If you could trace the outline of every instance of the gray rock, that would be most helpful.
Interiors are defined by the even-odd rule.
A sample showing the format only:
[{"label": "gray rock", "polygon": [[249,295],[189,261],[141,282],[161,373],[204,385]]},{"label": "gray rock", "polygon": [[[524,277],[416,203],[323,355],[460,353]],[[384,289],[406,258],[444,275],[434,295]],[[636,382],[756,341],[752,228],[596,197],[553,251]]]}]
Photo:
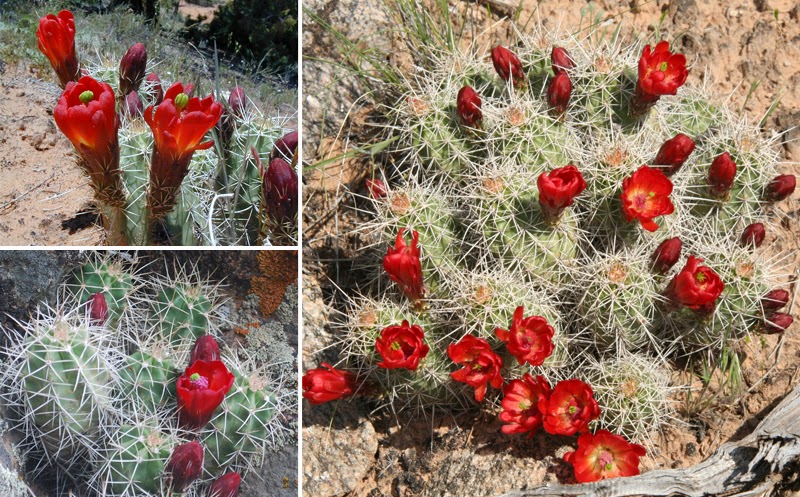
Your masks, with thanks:
[{"label": "gray rock", "polygon": [[298,492],[297,469],[298,451],[296,445],[288,445],[266,455],[266,459],[258,477],[247,478],[243,482],[240,491],[240,497],[296,497]]}]

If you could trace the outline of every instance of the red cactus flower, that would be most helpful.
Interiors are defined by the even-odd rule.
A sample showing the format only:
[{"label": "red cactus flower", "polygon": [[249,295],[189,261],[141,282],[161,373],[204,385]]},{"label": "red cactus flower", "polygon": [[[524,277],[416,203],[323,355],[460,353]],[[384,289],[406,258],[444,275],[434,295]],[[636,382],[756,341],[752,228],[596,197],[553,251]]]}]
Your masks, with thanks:
[{"label": "red cactus flower", "polygon": [[555,169],[548,173],[541,173],[537,180],[539,195],[538,200],[545,218],[551,221],[557,220],[565,208],[572,205],[575,197],[584,191],[587,185],[581,173],[573,164],[564,167]]},{"label": "red cactus flower", "polygon": [[308,370],[302,378],[303,397],[308,400],[312,404],[320,404],[328,402],[353,395],[356,389],[356,376],[350,372],[333,368],[329,363],[323,362],[320,368]]},{"label": "red cactus flower", "polygon": [[221,404],[234,382],[234,377],[221,361],[208,361],[198,360],[186,369],[183,375],[178,378],[176,386],[178,398],[179,420],[181,425],[188,429],[198,430],[205,426],[212,417],[217,407]]},{"label": "red cactus flower", "polygon": [[665,291],[665,296],[676,304],[696,310],[711,310],[724,289],[724,284],[719,275],[707,266],[699,266],[703,260],[690,255],[685,266],[671,281]]},{"label": "red cactus flower", "polygon": [[740,245],[744,247],[753,247],[757,248],[760,247],[764,240],[766,235],[766,231],[763,223],[754,223],[745,227],[740,239]]},{"label": "red cactus flower", "polygon": [[524,311],[523,306],[518,306],[515,310],[509,330],[496,328],[495,333],[499,339],[505,343],[510,353],[518,360],[519,364],[528,363],[533,366],[539,366],[543,364],[544,360],[552,354],[554,347],[552,340],[555,331],[542,316],[530,316],[523,319]]},{"label": "red cactus flower", "polygon": [[679,259],[682,251],[682,242],[679,237],[675,237],[663,241],[656,249],[652,256],[652,267],[655,272],[662,274],[666,274]]},{"label": "red cactus flower", "polygon": [[60,85],[63,89],[70,81],[77,81],[80,76],[79,64],[76,53],[74,40],[75,34],[74,14],[67,10],[63,10],[57,15],[50,14],[40,19],[37,31],[38,48],[46,56],[59,79]]},{"label": "red cactus flower", "polygon": [[547,94],[548,102],[555,115],[562,115],[567,109],[571,95],[572,89],[572,84],[570,78],[564,70],[556,74],[554,78],[550,80],[547,90]]},{"label": "red cactus flower", "polygon": [[769,316],[765,321],[763,331],[766,334],[776,334],[783,333],[793,322],[793,317],[786,313],[776,312]]},{"label": "red cactus flower", "polygon": [[651,99],[666,95],[675,95],[678,88],[684,84],[688,76],[688,70],[686,66],[686,57],[682,54],[672,54],[668,41],[661,41],[653,48],[649,45],[645,46],[638,64],[638,77],[636,89],[636,94]]},{"label": "red cactus flower", "polygon": [[162,102],[157,107],[149,106],[144,113],[145,120],[152,130],[155,142],[150,169],[150,187],[147,194],[148,211],[154,220],[163,218],[174,206],[179,187],[188,172],[188,166],[195,151],[212,147],[213,141],[202,142],[203,137],[219,121],[223,107],[209,96],[204,99],[190,98],[188,94],[193,87],[176,83],[167,90]]},{"label": "red cactus flower", "polygon": [[384,181],[379,178],[367,178],[365,181],[365,186],[371,198],[376,199],[382,198],[387,196],[388,192],[388,188]]},{"label": "red cactus flower", "polygon": [[410,247],[406,245],[404,237],[405,228],[401,228],[396,238],[394,247],[389,247],[386,255],[383,260],[383,266],[392,281],[398,284],[402,292],[412,301],[421,300],[424,296],[423,280],[418,243],[419,235],[417,231],[412,231],[412,239]]},{"label": "red cactus flower", "polygon": [[191,365],[200,360],[208,362],[219,361],[221,360],[221,352],[217,341],[210,335],[204,335],[197,338],[190,352],[189,365]]},{"label": "red cactus flower", "polygon": [[257,159],[258,165],[262,175],[262,187],[264,208],[270,220],[278,225],[285,224],[293,224],[298,212],[299,184],[298,178],[295,168],[279,157],[271,160],[265,172],[261,166],[257,151],[253,147],[252,152]]},{"label": "red cactus flower", "polygon": [[525,88],[525,74],[521,63],[518,57],[513,53],[502,46],[498,45],[491,52],[492,61],[495,69],[498,74],[504,81],[508,81],[510,77],[513,78],[513,83],[516,88]]},{"label": "red cactus flower", "polygon": [[375,346],[383,360],[377,364],[380,368],[389,369],[401,369],[416,370],[421,359],[425,358],[430,350],[425,342],[423,329],[418,325],[411,325],[404,319],[401,325],[388,326],[381,331]]},{"label": "red cactus flower", "polygon": [[56,124],[73,145],[83,160],[80,165],[89,176],[93,188],[102,201],[114,206],[125,206],[125,196],[119,164],[119,151],[118,136],[119,118],[116,111],[116,101],[114,93],[109,85],[99,82],[88,76],[84,76],[77,83],[69,81],[56,106],[53,113]]},{"label": "red cactus flower", "polygon": [[288,162],[292,162],[299,144],[299,134],[296,130],[286,134],[275,142],[273,149],[270,155],[270,159],[280,157]]},{"label": "red cactus flower", "polygon": [[246,111],[248,102],[243,88],[237,85],[231,92],[228,99],[229,108],[232,114],[241,119]]},{"label": "red cactus flower", "polygon": [[471,127],[480,127],[482,119],[481,100],[477,92],[469,86],[464,86],[459,91],[457,97],[457,112],[463,125]]},{"label": "red cactus flower", "polygon": [[622,210],[628,222],[637,219],[645,230],[652,232],[658,230],[658,225],[653,221],[655,217],[674,213],[674,206],[669,197],[673,189],[673,183],[660,171],[643,165],[629,177],[623,180],[623,191],[621,195],[622,203]]},{"label": "red cactus flower", "polygon": [[573,466],[576,480],[580,483],[588,483],[610,478],[623,477],[638,475],[640,458],[646,455],[644,447],[629,442],[623,437],[602,429],[592,433],[584,433],[577,439],[578,447],[576,451],[566,453],[562,459]]},{"label": "red cactus flower", "polygon": [[652,166],[661,170],[668,176],[675,174],[682,166],[695,149],[695,142],[689,137],[683,133],[679,133],[673,138],[668,140],[661,146],[653,163]]},{"label": "red cactus flower", "polygon": [[239,493],[239,488],[241,484],[241,477],[239,473],[235,472],[229,472],[217,478],[210,486],[208,492],[208,497],[238,497]]},{"label": "red cactus flower", "polygon": [[119,89],[121,95],[127,95],[132,92],[138,92],[146,73],[147,57],[147,53],[145,45],[141,43],[137,43],[130,47],[121,59],[119,69]]},{"label": "red cactus flower", "polygon": [[163,100],[164,96],[163,88],[159,76],[155,73],[150,73],[145,80],[149,86],[150,92],[153,96],[156,105],[160,104]]},{"label": "red cactus flower", "polygon": [[551,63],[553,70],[556,75],[562,72],[570,70],[576,65],[567,50],[561,47],[553,47],[551,54]]},{"label": "red cactus flower", "polygon": [[776,311],[784,307],[789,302],[790,294],[787,290],[781,289],[776,289],[767,293],[761,300],[761,305],[765,312]]},{"label": "red cactus flower", "polygon": [[725,152],[714,159],[709,169],[708,181],[710,194],[717,198],[726,198],[732,187],[737,170],[737,167],[728,152]]},{"label": "red cactus flower", "polygon": [[794,191],[796,187],[796,175],[784,174],[776,177],[768,184],[765,190],[765,199],[771,202],[777,202],[788,198]]},{"label": "red cactus flower", "polygon": [[196,441],[192,441],[175,447],[165,467],[165,473],[167,477],[171,491],[170,493],[181,493],[187,489],[192,483],[202,475],[204,454],[202,445]]},{"label": "red cactus flower", "polygon": [[538,408],[538,404],[541,398],[547,398],[550,394],[550,387],[546,379],[540,375],[534,377],[526,373],[521,380],[513,380],[503,387],[504,396],[502,402],[503,411],[499,414],[500,420],[507,424],[501,427],[502,432],[508,434],[515,434],[528,433],[529,437],[533,436],[542,424],[542,415]]},{"label": "red cactus flower", "polygon": [[503,384],[503,379],[501,375],[502,359],[492,349],[486,340],[471,335],[467,335],[457,343],[449,345],[447,351],[448,355],[453,362],[464,366],[463,368],[450,374],[452,379],[475,388],[475,398],[476,402],[482,402],[485,396],[488,384],[495,388],[500,388]]},{"label": "red cactus flower", "polygon": [[109,311],[106,300],[102,292],[97,292],[89,299],[89,312],[91,321],[95,324],[102,325],[106,322],[109,316]]},{"label": "red cactus flower", "polygon": [[559,382],[552,391],[549,397],[539,399],[538,407],[543,416],[543,427],[549,434],[570,436],[580,432],[585,432],[590,422],[600,416],[600,409],[593,395],[593,391],[589,385],[578,379],[572,379]]}]

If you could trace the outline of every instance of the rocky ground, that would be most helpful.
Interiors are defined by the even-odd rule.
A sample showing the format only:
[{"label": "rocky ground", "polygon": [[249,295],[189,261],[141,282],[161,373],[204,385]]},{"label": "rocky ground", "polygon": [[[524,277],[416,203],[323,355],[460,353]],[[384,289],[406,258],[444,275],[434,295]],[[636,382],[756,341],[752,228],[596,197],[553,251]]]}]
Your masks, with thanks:
[{"label": "rocky ground", "polygon": [[[296,273],[297,256],[290,252],[172,252],[140,252],[136,253],[137,266],[157,274],[171,274],[176,264],[190,264],[196,266],[198,273],[213,283],[222,283],[221,292],[227,300],[218,311],[225,321],[221,326],[222,340],[231,347],[246,349],[248,353],[269,366],[270,373],[276,378],[281,378],[287,391],[295,391],[297,363],[297,286],[294,281],[276,276],[271,268],[278,265]],[[24,321],[43,303],[56,304],[60,284],[71,271],[86,261],[91,253],[83,251],[3,251],[0,256],[0,344],[5,344],[10,328],[18,326],[15,321]],[[261,471],[244,479],[240,495],[244,497],[297,496],[297,444],[290,442],[267,453]],[[24,478],[25,459],[13,447],[21,434],[8,430],[10,421],[3,416],[14,416],[0,406],[0,495],[11,497],[54,497],[58,495],[38,481]],[[289,401],[290,410],[280,413],[282,424],[290,431],[287,440],[295,440],[298,427],[296,407]]]},{"label": "rocky ground", "polygon": [[[453,495],[489,496],[565,478],[571,471],[559,460],[573,440],[538,435],[530,439],[502,436],[497,419],[476,415],[451,416],[440,412],[431,419],[411,419],[377,410],[370,403],[355,401],[329,406],[303,406],[303,487],[308,497]],[[450,13],[470,15],[483,44],[510,43],[515,39],[513,27],[540,20],[547,26],[577,27],[582,15],[599,15],[612,29],[619,23],[624,37],[659,30],[664,38],[673,39],[692,65],[691,78],[709,78],[731,104],[757,122],[780,96],[779,103],[764,124],[765,131],[783,133],[781,146],[782,172],[800,174],[800,96],[795,91],[800,85],[800,4],[788,0],[724,1],[660,0],[650,2],[611,0],[588,3],[582,1],[522,2],[483,0],[475,3],[449,0]],[[387,62],[399,61],[405,51],[382,1],[308,0],[303,36],[304,56],[304,225],[306,246],[304,252],[304,371],[331,357],[332,330],[328,326],[334,312],[326,305],[336,291],[330,280],[346,288],[349,276],[347,260],[356,256],[357,236],[350,233],[365,215],[353,193],[365,194],[363,180],[374,166],[367,157],[339,157],[369,139],[376,113],[367,94],[379,88],[361,86],[358,80],[332,61],[342,61],[335,39],[323,24],[328,24],[361,47],[386,52]],[[776,367],[759,383],[755,384],[775,359],[750,353],[745,365],[745,378],[752,391],[743,399],[726,399],[687,422],[676,423],[659,436],[656,451],[643,463],[643,469],[685,467],[701,461],[725,441],[742,438],[797,382],[800,342],[796,323],[786,334]],[[777,252],[788,253],[789,271],[798,277],[800,240],[800,191],[781,205],[783,232],[767,238]],[[791,313],[798,317],[800,304],[794,303]]]}]

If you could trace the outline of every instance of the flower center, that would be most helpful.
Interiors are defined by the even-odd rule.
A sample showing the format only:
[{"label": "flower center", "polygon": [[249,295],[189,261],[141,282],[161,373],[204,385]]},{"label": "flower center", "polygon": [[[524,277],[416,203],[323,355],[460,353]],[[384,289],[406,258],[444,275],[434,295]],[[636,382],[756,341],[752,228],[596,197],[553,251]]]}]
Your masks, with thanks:
[{"label": "flower center", "polygon": [[702,284],[704,283],[706,279],[706,275],[704,273],[700,272],[698,272],[695,276],[696,281],[700,284]]},{"label": "flower center", "polygon": [[573,405],[568,408],[568,410],[569,414],[574,415],[578,410],[579,409],[575,406]]},{"label": "flower center", "polygon": [[613,462],[614,458],[610,451],[602,450],[598,458],[598,460],[602,466],[603,465],[605,470],[611,470],[613,466]]},{"label": "flower center", "polygon": [[188,95],[184,93],[179,93],[175,98],[174,103],[176,107],[179,111],[183,110],[188,104],[189,99]]},{"label": "flower center", "polygon": [[202,376],[198,373],[195,373],[190,376],[190,384],[193,390],[202,389],[207,389],[209,384],[208,379]]},{"label": "flower center", "polygon": [[638,194],[634,196],[633,201],[634,206],[638,209],[644,209],[646,205],[647,199],[648,198],[647,194]]},{"label": "flower center", "polygon": [[471,366],[471,370],[474,371],[478,372],[482,371],[483,368],[484,367],[479,364],[472,364]]},{"label": "flower center", "polygon": [[521,402],[520,400],[518,407],[520,411],[527,411],[531,406],[532,405],[530,401],[526,400],[522,400]]},{"label": "flower center", "polygon": [[391,343],[390,347],[391,349],[396,351],[401,349],[401,345],[396,341],[395,341]]},{"label": "flower center", "polygon": [[89,90],[85,90],[87,91],[82,92],[79,96],[80,101],[84,104],[87,104],[92,101],[94,97],[94,93]]}]

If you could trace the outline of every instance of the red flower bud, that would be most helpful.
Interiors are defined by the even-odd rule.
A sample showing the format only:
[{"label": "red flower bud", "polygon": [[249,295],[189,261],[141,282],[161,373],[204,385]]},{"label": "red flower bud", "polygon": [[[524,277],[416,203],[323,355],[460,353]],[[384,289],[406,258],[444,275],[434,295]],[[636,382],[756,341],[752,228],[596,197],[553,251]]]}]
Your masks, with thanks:
[{"label": "red flower bud", "polygon": [[539,398],[538,407],[543,416],[543,426],[549,434],[570,436],[576,433],[587,431],[589,423],[600,415],[600,409],[593,395],[593,391],[589,385],[578,379],[569,379],[558,383],[547,398]]},{"label": "red flower bud", "polygon": [[761,223],[755,223],[747,226],[744,230],[739,243],[744,247],[749,247],[753,246],[757,248],[760,247],[764,240],[766,235],[765,226]]},{"label": "red flower bud", "polygon": [[124,55],[121,60],[119,68],[119,90],[121,95],[127,95],[131,92],[138,92],[141,84],[145,76],[147,61],[147,54],[145,46],[141,42],[131,46]]},{"label": "red flower bud", "polygon": [[236,472],[230,472],[219,477],[209,486],[208,497],[238,497],[239,493],[239,489],[241,482],[241,476]]},{"label": "red flower bud", "polygon": [[508,81],[510,77],[513,78],[513,83],[516,88],[520,88],[525,86],[525,74],[521,62],[515,54],[499,45],[492,50],[491,55],[494,67],[499,76],[505,81]]},{"label": "red flower bud", "polygon": [[765,320],[763,331],[766,334],[776,334],[784,332],[793,323],[793,319],[791,315],[784,313],[774,313]]},{"label": "red flower bud", "polygon": [[105,202],[117,206],[124,206],[126,201],[119,164],[119,151],[118,136],[119,118],[116,111],[116,101],[114,93],[109,85],[99,82],[88,76],[84,76],[77,83],[69,81],[56,106],[53,113],[57,126],[72,143],[79,154],[84,160],[81,164],[87,174],[97,195]]},{"label": "red flower bud", "polygon": [[737,170],[737,167],[728,152],[725,152],[713,160],[709,170],[708,181],[710,194],[717,198],[725,198],[732,188]]},{"label": "red flower bud", "polygon": [[373,199],[377,199],[385,197],[388,193],[387,187],[384,181],[378,178],[367,178],[365,181],[365,185],[367,190],[369,194]]},{"label": "red flower bud", "polygon": [[[268,217],[276,224],[292,223],[297,216],[299,191],[298,190],[298,177],[294,168],[283,159],[279,157],[271,161],[266,171],[262,171],[262,187],[265,210]],[[253,148],[253,152],[257,157],[257,152]]]},{"label": "red flower bud", "polygon": [[673,54],[670,50],[668,41],[662,41],[657,43],[654,49],[649,45],[645,46],[638,64],[638,78],[634,97],[631,103],[631,110],[633,115],[642,115],[657,102],[661,95],[675,95],[678,88],[684,84],[688,76],[685,56],[681,54]]},{"label": "red flower bud", "polygon": [[121,107],[122,114],[128,118],[135,118],[143,114],[143,104],[137,92],[130,92],[125,98],[122,103],[122,109]]},{"label": "red flower bud", "polygon": [[421,359],[425,358],[430,350],[424,339],[424,332],[419,325],[411,325],[404,319],[401,325],[388,326],[381,331],[376,343],[375,347],[383,360],[377,364],[380,368],[389,369],[401,369],[416,370]]},{"label": "red flower bud", "polygon": [[405,228],[401,228],[396,238],[394,247],[390,246],[383,260],[384,269],[392,281],[396,282],[403,293],[412,301],[421,300],[424,296],[423,279],[418,245],[419,235],[417,231],[412,231],[412,240],[410,246],[406,245],[404,237]]},{"label": "red flower bud", "polygon": [[677,262],[681,256],[682,246],[682,242],[679,237],[675,237],[663,241],[654,252],[652,258],[652,267],[655,272],[662,274],[666,274]]},{"label": "red flower bud", "polygon": [[795,175],[787,174],[776,176],[767,186],[765,192],[765,197],[768,201],[775,202],[783,200],[789,197],[794,191],[796,187],[796,179]]},{"label": "red flower bud", "polygon": [[247,108],[247,99],[244,90],[240,86],[236,86],[231,92],[228,100],[229,108],[232,114],[240,118],[242,118]]},{"label": "red flower bud", "polygon": [[782,289],[776,289],[767,293],[761,300],[761,305],[765,312],[778,310],[784,307],[789,302],[790,296],[789,291]]},{"label": "red flower bud", "polygon": [[202,445],[196,441],[192,441],[175,447],[165,467],[165,473],[172,493],[180,493],[184,491],[197,479],[202,475],[204,454]]},{"label": "red flower bud", "polygon": [[36,33],[38,41],[38,48],[47,58],[58,77],[61,87],[65,88],[68,82],[77,81],[80,76],[79,65],[75,50],[75,26],[73,14],[67,10],[63,10],[57,15],[49,14],[39,20],[38,28]]},{"label": "red flower bud", "polygon": [[448,355],[453,362],[465,366],[460,370],[450,373],[452,379],[475,388],[475,399],[478,403],[483,401],[489,383],[495,388],[500,388],[503,384],[503,379],[501,374],[502,360],[492,349],[486,340],[471,335],[467,335],[457,343],[449,344],[447,351]]},{"label": "red flower bud", "polygon": [[610,478],[633,476],[640,474],[639,466],[640,458],[646,456],[646,451],[644,447],[629,442],[621,436],[612,433],[607,430],[601,429],[592,434],[586,432],[578,438],[576,450],[565,454],[562,459],[573,466],[576,481],[580,483],[594,482]]},{"label": "red flower bud", "polygon": [[556,74],[556,75],[550,82],[548,86],[547,93],[548,103],[555,113],[559,115],[563,114],[567,110],[572,89],[572,84],[570,79],[566,72],[563,71]]},{"label": "red flower bud", "polygon": [[658,216],[674,213],[674,206],[669,197],[673,189],[673,183],[660,171],[643,165],[629,177],[623,180],[621,197],[622,201],[622,210],[628,222],[638,219],[644,229],[652,232],[657,230],[658,226],[652,219]]},{"label": "red flower bud", "polygon": [[155,73],[150,73],[146,78],[146,88],[149,88],[149,93],[153,96],[156,105],[160,104],[163,100],[164,96],[163,88],[159,76]]},{"label": "red flower bud", "polygon": [[471,127],[480,127],[482,119],[481,104],[481,100],[478,94],[469,86],[464,86],[459,91],[457,97],[457,111],[463,125]]},{"label": "red flower bud", "polygon": [[686,264],[682,270],[672,279],[664,293],[666,297],[676,304],[696,310],[713,310],[713,305],[722,293],[724,289],[724,284],[720,277],[709,267],[699,265],[703,260],[690,255]]},{"label": "red flower bud", "polygon": [[291,163],[298,147],[299,139],[298,131],[292,131],[276,141],[271,152],[270,159],[278,157],[282,158],[288,162]]},{"label": "red flower bud", "polygon": [[215,339],[210,335],[204,335],[197,338],[190,352],[189,365],[191,365],[200,360],[208,362],[217,361],[221,361],[221,354],[220,349]]},{"label": "red flower bud", "polygon": [[356,389],[356,377],[353,373],[333,368],[330,364],[323,362],[321,368],[309,369],[302,378],[303,397],[308,400],[312,404],[320,404],[345,397],[353,395]]},{"label": "red flower bud", "polygon": [[89,299],[89,308],[91,321],[95,324],[102,325],[107,321],[109,315],[109,311],[105,297],[102,292],[97,292]]},{"label": "red flower bud", "polygon": [[549,397],[551,390],[547,380],[541,375],[534,377],[526,373],[521,380],[513,380],[503,387],[502,411],[499,416],[500,420],[507,424],[501,427],[501,431],[506,434],[528,433],[530,438],[537,432],[542,423],[542,415],[538,408],[538,403],[540,399]]},{"label": "red flower bud", "polygon": [[551,64],[555,75],[561,72],[567,71],[573,68],[575,64],[567,50],[561,47],[553,47],[551,55]]},{"label": "red flower bud", "polygon": [[652,166],[662,170],[668,176],[675,174],[682,166],[691,154],[695,148],[695,142],[685,134],[680,133],[664,143],[659,150]]},{"label": "red flower bud", "polygon": [[531,316],[524,319],[524,306],[518,306],[515,310],[509,330],[496,328],[495,333],[500,340],[505,343],[509,351],[518,361],[520,365],[527,363],[533,366],[540,366],[552,353],[554,349],[552,339],[555,331],[542,316]]},{"label": "red flower bud", "polygon": [[221,404],[234,382],[234,375],[230,373],[221,361],[208,361],[198,360],[186,369],[183,375],[178,378],[176,387],[178,398],[179,424],[188,429],[199,430],[207,424],[213,416],[215,410]]},{"label": "red flower bud", "polygon": [[587,185],[581,173],[573,164],[564,167],[555,169],[548,173],[541,173],[537,180],[539,195],[538,201],[545,217],[550,220],[557,220],[565,208],[572,205],[575,197],[584,191]]}]

